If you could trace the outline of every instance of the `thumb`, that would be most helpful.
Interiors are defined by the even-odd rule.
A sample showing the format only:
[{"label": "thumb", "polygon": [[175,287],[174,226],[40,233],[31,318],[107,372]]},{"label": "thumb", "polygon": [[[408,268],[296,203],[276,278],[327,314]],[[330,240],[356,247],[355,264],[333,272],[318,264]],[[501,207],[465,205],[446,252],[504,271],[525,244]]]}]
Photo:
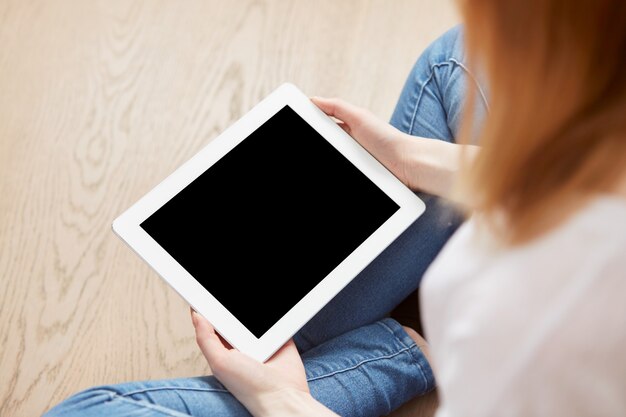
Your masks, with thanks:
[{"label": "thumb", "polygon": [[341,99],[335,98],[330,98],[312,97],[311,101],[326,114],[340,120],[352,128],[362,122],[364,110],[356,106]]}]

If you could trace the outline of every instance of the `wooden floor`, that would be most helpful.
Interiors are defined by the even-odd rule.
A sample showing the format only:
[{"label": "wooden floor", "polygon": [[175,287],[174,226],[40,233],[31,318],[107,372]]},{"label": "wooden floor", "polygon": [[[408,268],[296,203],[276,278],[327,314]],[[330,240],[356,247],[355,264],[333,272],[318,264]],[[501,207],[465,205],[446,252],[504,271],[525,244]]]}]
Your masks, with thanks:
[{"label": "wooden floor", "polygon": [[183,377],[209,372],[195,345],[187,305],[114,235],[109,227],[113,219],[282,82],[291,81],[311,95],[342,96],[388,119],[409,68],[421,50],[457,19],[452,2],[443,0],[248,0],[146,1],[112,0],[3,0],[0,4],[0,417],[36,416],[71,393],[93,385],[138,379]]}]

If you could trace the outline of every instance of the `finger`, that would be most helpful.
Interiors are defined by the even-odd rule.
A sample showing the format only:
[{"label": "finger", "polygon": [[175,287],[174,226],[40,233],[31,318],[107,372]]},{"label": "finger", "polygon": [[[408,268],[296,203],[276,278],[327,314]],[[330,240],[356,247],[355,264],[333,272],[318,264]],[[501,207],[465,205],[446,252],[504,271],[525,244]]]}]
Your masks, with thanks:
[{"label": "finger", "polygon": [[362,115],[362,111],[360,108],[341,99],[335,98],[330,98],[312,97],[311,101],[321,109],[325,113],[340,120],[349,125],[353,125],[360,122]]},{"label": "finger", "polygon": [[273,356],[266,363],[272,363],[272,362],[280,360],[282,357],[295,354],[299,356],[299,353],[295,344],[291,338],[289,341],[273,354]]},{"label": "finger", "polygon": [[[232,348],[232,347],[229,342],[228,342],[218,333],[215,330],[208,320],[204,319],[204,317],[199,314],[192,308],[191,311],[192,318],[192,322],[193,322],[195,316],[197,321],[198,320],[202,320],[206,321],[211,328],[213,333],[215,333],[215,334],[222,343],[227,350],[233,349]],[[194,326],[196,326],[196,323],[194,322]]]},{"label": "finger", "polygon": [[213,327],[206,319],[194,311],[192,314],[192,318],[196,333],[196,340],[200,348],[210,365],[223,359],[228,352],[228,348],[224,345],[218,336]]},{"label": "finger", "polygon": [[342,122],[338,122],[337,124],[347,133],[350,135],[351,134],[351,130],[350,128],[346,123]]},{"label": "finger", "polygon": [[225,346],[227,350],[232,350],[233,348],[231,344],[218,333],[216,333],[218,337],[224,346]]},{"label": "finger", "polygon": [[283,346],[279,351],[297,351],[297,348],[293,339],[291,339],[284,345]]}]

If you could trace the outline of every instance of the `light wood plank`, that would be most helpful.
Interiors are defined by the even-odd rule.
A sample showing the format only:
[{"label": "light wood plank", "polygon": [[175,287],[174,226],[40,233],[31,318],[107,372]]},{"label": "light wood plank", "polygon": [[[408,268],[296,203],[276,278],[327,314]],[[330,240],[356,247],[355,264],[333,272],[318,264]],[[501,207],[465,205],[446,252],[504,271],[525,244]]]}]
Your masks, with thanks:
[{"label": "light wood plank", "polygon": [[407,73],[420,50],[457,19],[451,2],[439,0],[313,0],[160,1],[6,0],[0,3],[0,382],[0,416],[36,416],[71,393],[89,386],[135,379],[166,378],[205,374],[209,369],[195,346],[186,304],[110,232],[110,222],[135,201],[283,81],[292,81],[308,94],[341,96],[388,118]]}]

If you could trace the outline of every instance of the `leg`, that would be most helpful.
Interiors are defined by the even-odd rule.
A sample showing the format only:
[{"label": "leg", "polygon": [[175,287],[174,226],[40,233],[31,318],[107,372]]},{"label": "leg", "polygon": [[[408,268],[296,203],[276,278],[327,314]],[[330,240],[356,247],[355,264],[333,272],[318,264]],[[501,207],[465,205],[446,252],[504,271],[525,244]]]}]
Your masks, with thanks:
[{"label": "leg", "polygon": [[[421,351],[398,323],[390,319],[386,319],[355,330],[308,351],[303,357],[310,389],[313,396],[332,410],[343,416],[373,416],[386,415],[414,396],[430,391],[434,386],[433,372]],[[90,417],[110,415],[120,417],[143,417],[164,416],[187,417],[215,417],[250,416],[247,411],[214,377],[204,377],[131,383],[91,388],[68,399],[49,411],[44,417]]]},{"label": "leg", "polygon": [[90,388],[67,399],[46,413],[43,417],[98,417],[105,416],[128,417],[168,416],[175,417],[200,417],[205,416],[218,417],[251,416],[245,408],[212,376],[203,377],[136,382]]},{"label": "leg", "polygon": [[[367,267],[341,292],[310,321],[294,338],[300,350],[304,351],[325,341],[350,330],[381,319],[417,288],[423,274],[442,247],[461,222],[461,217],[445,201],[430,195],[419,193],[427,207],[426,212]],[[449,31],[433,43],[417,61],[405,85],[391,120],[392,125],[410,134],[449,141],[453,141],[458,129],[467,81],[475,79],[465,68],[461,29],[457,27]],[[476,107],[482,111],[486,108],[486,102],[481,100]]]},{"label": "leg", "polygon": [[449,30],[431,44],[418,59],[407,79],[390,121],[393,126],[410,135],[443,140],[453,143],[458,135],[463,113],[463,109],[468,83],[472,83],[477,90],[476,111],[474,117],[479,124],[488,110],[485,88],[479,77],[470,71],[466,64],[462,27],[458,26]]},{"label": "leg", "polygon": [[387,318],[369,325],[361,327],[331,340],[308,351],[303,356],[311,392],[316,399],[341,416],[376,416],[387,415],[414,397],[430,392],[435,386],[434,375],[424,354],[399,323],[392,319]]}]

